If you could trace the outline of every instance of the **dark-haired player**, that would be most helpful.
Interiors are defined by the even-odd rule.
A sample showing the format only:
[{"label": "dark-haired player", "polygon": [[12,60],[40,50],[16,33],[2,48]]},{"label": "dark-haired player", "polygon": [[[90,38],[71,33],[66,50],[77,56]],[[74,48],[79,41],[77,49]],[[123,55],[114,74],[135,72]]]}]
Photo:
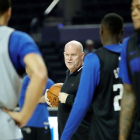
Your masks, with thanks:
[{"label": "dark-haired player", "polygon": [[[32,114],[38,102],[38,101],[42,94],[46,83],[47,78],[47,74],[45,65],[37,46],[31,37],[25,33],[18,31],[17,31],[12,28],[7,27],[9,20],[11,16],[11,1],[9,0],[0,0],[0,140],[17,140],[22,138],[21,131],[20,133],[19,127],[21,127],[25,125]],[[13,111],[15,108],[18,102],[20,91],[21,86],[22,82],[21,78],[24,74],[25,68],[31,73],[31,80],[29,84],[30,88],[27,90],[26,95],[26,99],[22,108],[21,112],[15,112]]]},{"label": "dark-haired player", "polygon": [[[120,140],[128,140],[129,135],[130,137],[130,139],[133,140],[140,140],[140,0],[133,0],[132,3],[131,7],[132,11],[131,15],[133,22],[134,28],[136,32],[135,34],[130,37],[126,38],[123,44],[123,48],[121,56],[120,75],[122,78],[124,85],[124,92],[121,105],[122,107],[120,119]],[[133,124],[133,128],[132,126]]]},{"label": "dark-haired player", "polygon": [[122,49],[122,45],[120,43],[120,38],[123,32],[123,19],[119,15],[112,13],[106,15],[103,19],[101,23],[100,32],[101,41],[104,47],[101,48],[93,53],[91,53],[85,57],[84,65],[83,70],[81,76],[80,83],[76,98],[70,115],[60,140],[69,140],[79,125],[86,113],[90,106],[92,107],[92,118],[90,123],[90,127],[89,140],[117,140],[119,131],[119,113],[120,109],[119,100],[121,99],[123,90],[123,86],[121,81],[118,77],[118,70],[120,55]]}]

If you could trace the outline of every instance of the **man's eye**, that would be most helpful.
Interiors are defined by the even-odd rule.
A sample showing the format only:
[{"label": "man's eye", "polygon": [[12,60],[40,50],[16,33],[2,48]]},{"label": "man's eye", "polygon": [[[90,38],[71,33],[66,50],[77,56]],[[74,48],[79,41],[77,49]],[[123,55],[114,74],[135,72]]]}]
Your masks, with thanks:
[{"label": "man's eye", "polygon": [[140,12],[140,6],[137,7]]}]

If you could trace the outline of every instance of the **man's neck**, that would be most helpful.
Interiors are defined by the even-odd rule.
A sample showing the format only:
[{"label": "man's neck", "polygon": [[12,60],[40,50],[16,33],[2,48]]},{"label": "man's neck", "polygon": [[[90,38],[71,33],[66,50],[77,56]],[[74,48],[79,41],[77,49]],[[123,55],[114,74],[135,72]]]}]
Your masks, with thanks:
[{"label": "man's neck", "polygon": [[115,38],[109,38],[108,40],[107,38],[103,45],[105,46],[108,45],[119,44],[120,42],[120,40]]},{"label": "man's neck", "polygon": [[7,26],[7,20],[3,17],[1,17],[0,20],[0,25],[3,26]]},{"label": "man's neck", "polygon": [[75,69],[74,70],[70,70],[71,75],[72,74],[77,71],[80,67],[82,67],[83,64],[81,65]]}]

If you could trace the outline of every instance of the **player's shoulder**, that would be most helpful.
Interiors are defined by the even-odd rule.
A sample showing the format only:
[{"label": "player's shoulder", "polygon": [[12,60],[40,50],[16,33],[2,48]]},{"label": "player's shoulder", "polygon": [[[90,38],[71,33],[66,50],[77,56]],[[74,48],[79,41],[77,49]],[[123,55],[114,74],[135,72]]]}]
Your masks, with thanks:
[{"label": "player's shoulder", "polygon": [[87,54],[85,58],[88,59],[90,59],[98,57],[96,53],[96,51],[94,52],[90,52],[92,53]]},{"label": "player's shoulder", "polygon": [[86,65],[95,67],[99,64],[100,64],[99,58],[97,54],[95,52],[91,52],[93,53],[90,53],[87,55],[86,56],[84,59],[84,67]]},{"label": "player's shoulder", "polygon": [[11,38],[15,39],[14,40],[22,41],[22,42],[24,41],[29,42],[27,41],[34,42],[32,38],[29,34],[26,33],[21,31],[16,30],[12,33]]}]

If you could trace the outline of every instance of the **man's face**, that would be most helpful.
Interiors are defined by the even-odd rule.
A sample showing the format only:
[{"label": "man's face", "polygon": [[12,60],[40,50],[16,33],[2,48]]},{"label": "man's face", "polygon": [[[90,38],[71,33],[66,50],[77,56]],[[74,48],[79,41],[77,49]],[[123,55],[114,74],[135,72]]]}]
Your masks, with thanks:
[{"label": "man's face", "polygon": [[132,11],[131,16],[133,21],[134,27],[135,31],[136,30],[140,29],[140,0],[133,0],[132,2],[131,9]]},{"label": "man's face", "polygon": [[80,48],[73,45],[73,44],[69,44],[65,46],[64,59],[65,57],[65,63],[67,67],[70,71],[71,73],[75,72],[75,70],[79,68],[83,63],[83,60],[84,54],[85,53],[81,52]]}]

